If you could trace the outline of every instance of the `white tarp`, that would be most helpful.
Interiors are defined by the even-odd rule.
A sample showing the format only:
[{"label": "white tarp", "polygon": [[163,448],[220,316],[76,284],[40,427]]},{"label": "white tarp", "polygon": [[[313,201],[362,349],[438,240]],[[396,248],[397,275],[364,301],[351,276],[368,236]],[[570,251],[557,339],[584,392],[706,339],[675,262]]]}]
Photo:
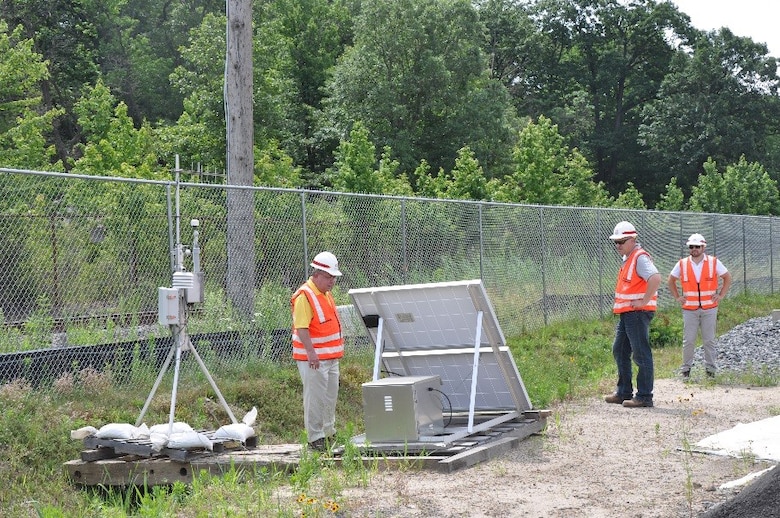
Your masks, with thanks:
[{"label": "white tarp", "polygon": [[730,429],[705,438],[695,444],[695,451],[725,456],[740,457],[751,455],[760,460],[780,462],[780,415],[767,419],[745,424],[741,423]]}]

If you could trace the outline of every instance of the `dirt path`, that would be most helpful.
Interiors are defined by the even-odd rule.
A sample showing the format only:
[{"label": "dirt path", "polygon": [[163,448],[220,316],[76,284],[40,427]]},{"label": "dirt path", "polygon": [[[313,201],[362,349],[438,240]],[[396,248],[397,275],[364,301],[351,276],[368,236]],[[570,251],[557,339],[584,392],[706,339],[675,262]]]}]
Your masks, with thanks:
[{"label": "dirt path", "polygon": [[664,518],[695,517],[713,505],[734,496],[735,490],[718,490],[719,486],[770,466],[766,463],[754,463],[752,458],[730,458],[691,452],[691,446],[705,437],[731,428],[737,424],[760,420],[780,414],[780,387],[766,388],[703,386],[669,379],[655,381],[655,407],[650,409],[629,409],[594,398],[564,404],[553,408],[544,433],[527,439],[505,455],[467,469],[448,474],[426,471],[384,472],[374,475],[367,488],[345,489],[345,511],[349,517],[511,517]]}]

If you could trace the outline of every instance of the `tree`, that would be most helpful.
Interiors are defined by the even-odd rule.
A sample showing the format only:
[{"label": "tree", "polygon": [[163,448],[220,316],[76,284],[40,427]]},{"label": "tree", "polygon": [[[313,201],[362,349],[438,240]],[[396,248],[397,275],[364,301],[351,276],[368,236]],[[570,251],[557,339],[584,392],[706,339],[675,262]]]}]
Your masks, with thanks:
[{"label": "tree", "polygon": [[33,0],[24,2],[4,1],[0,3],[0,17],[13,26],[22,25],[24,37],[34,41],[34,49],[48,64],[49,74],[40,81],[43,111],[62,108],[64,112],[53,121],[51,139],[57,151],[57,155],[66,170],[70,168],[74,146],[82,140],[72,109],[75,102],[80,98],[85,85],[94,85],[99,75],[100,47],[103,30],[117,13],[118,6],[123,0],[98,1],[92,0],[70,1],[66,0]]},{"label": "tree", "polygon": [[352,20],[344,1],[320,0],[274,0],[260,9],[261,15],[278,20],[280,27],[279,31],[288,45],[292,63],[291,78],[295,95],[289,117],[292,124],[290,143],[285,147],[297,163],[305,169],[307,182],[313,187],[321,187],[321,175],[332,163],[334,147],[331,142],[324,141],[317,132],[316,114],[321,109],[325,85],[329,72],[352,39]]},{"label": "tree", "polygon": [[645,210],[647,207],[641,194],[633,183],[634,182],[628,182],[625,190],[619,194],[612,205],[614,207],[621,208]]},{"label": "tree", "polygon": [[639,0],[628,3],[615,0],[541,0],[535,4],[540,30],[551,37],[551,51],[535,77],[546,78],[546,74],[556,74],[546,80],[553,94],[550,106],[559,106],[561,101],[577,103],[586,110],[579,110],[573,105],[569,112],[591,114],[593,130],[585,141],[574,143],[594,165],[597,179],[604,182],[611,191],[616,191],[630,179],[637,182],[640,189],[652,188],[654,182],[647,165],[641,158],[637,135],[642,106],[654,99],[675,52],[669,41],[674,38],[685,39],[690,27],[685,16],[680,14],[670,2],[657,3],[652,0]]},{"label": "tree", "polygon": [[464,147],[459,150],[454,167],[450,175],[452,180],[445,192],[446,198],[453,199],[486,200],[492,199],[491,187],[479,162],[470,148]]},{"label": "tree", "polygon": [[691,210],[702,212],[761,215],[780,215],[780,192],[776,183],[768,174],[761,165],[755,162],[749,164],[743,155],[736,164],[727,166],[723,173],[719,172],[715,161],[709,158],[704,165],[704,172],[699,178],[697,185],[693,186],[690,202]]},{"label": "tree", "polygon": [[511,127],[513,123],[511,106],[504,88],[496,81],[489,78],[486,59],[482,51],[483,29],[476,11],[467,0],[379,0],[363,4],[356,20],[354,45],[346,50],[333,71],[333,76],[327,85],[328,99],[324,106],[325,121],[321,130],[335,140],[341,140],[355,120],[363,121],[379,147],[389,146],[398,158],[401,171],[411,171],[423,158],[434,169],[451,169],[458,149],[467,145],[472,149],[490,175],[506,161]]},{"label": "tree", "polygon": [[86,142],[78,146],[79,159],[73,163],[73,172],[82,174],[154,179],[168,179],[167,172],[160,170],[156,150],[156,140],[154,132],[148,124],[136,129],[124,103],[118,102],[101,80],[96,85],[85,90],[85,96],[74,105],[74,114],[78,115],[77,121],[82,130]]},{"label": "tree", "polygon": [[777,73],[777,60],[767,55],[767,46],[734,35],[726,28],[719,31],[701,34],[690,53],[680,52],[675,58],[671,72],[663,82],[657,99],[644,108],[640,137],[646,148],[644,152],[656,170],[680,178],[679,186],[687,193],[703,170],[702,164],[709,158],[716,162],[731,163],[738,161],[743,153],[748,161],[762,161],[769,153],[768,136],[777,133],[780,110],[777,97],[780,80]]},{"label": "tree", "polygon": [[593,181],[594,173],[583,156],[575,149],[571,150],[565,145],[564,140],[550,119],[540,116],[537,123],[531,122],[521,131],[513,153],[515,171],[499,181],[495,198],[501,201],[556,205],[602,206],[609,204],[609,197],[603,184]]},{"label": "tree", "polygon": [[470,148],[464,147],[459,150],[453,169],[448,173],[440,169],[436,176],[431,175],[430,166],[423,160],[413,173],[417,188],[417,194],[424,197],[451,199],[484,200],[490,200],[494,197],[493,193],[496,183],[488,181],[482,168]]},{"label": "tree", "polygon": [[655,210],[676,211],[682,211],[685,207],[685,197],[683,191],[677,184],[677,180],[674,176],[667,185],[665,193],[661,194],[659,202],[655,206]]},{"label": "tree", "polygon": [[376,149],[375,145],[371,142],[368,130],[361,122],[357,122],[350,133],[349,139],[341,142],[335,154],[336,158],[332,173],[332,184],[334,189],[344,192],[371,194],[411,195],[411,186],[402,178],[395,178],[399,163],[391,159],[389,146],[385,148],[377,170]]},{"label": "tree", "polygon": [[145,119],[151,122],[173,123],[179,118],[183,110],[183,94],[170,82],[170,75],[181,62],[180,48],[186,47],[191,29],[199,27],[207,15],[224,13],[226,2],[217,0],[181,0],[174,2],[155,0],[121,1],[118,11],[111,16],[110,24],[101,31],[99,51],[101,75],[117,97],[128,106],[128,113],[139,127]]},{"label": "tree", "polygon": [[5,21],[0,20],[0,163],[6,167],[52,169],[62,169],[62,164],[56,160],[56,152],[49,144],[45,137],[55,117],[62,115],[62,110],[52,109],[44,112],[42,105],[42,96],[39,84],[48,77],[48,69],[40,54],[33,50],[34,41],[22,38],[22,27],[16,27],[11,33]]}]

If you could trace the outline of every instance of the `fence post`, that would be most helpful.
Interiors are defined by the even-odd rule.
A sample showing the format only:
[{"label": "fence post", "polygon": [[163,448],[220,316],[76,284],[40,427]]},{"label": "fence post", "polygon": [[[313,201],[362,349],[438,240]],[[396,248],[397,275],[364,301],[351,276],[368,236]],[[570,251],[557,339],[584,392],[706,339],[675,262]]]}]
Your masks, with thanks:
[{"label": "fence post", "polygon": [[407,245],[407,237],[406,208],[406,200],[404,197],[401,201],[401,210],[400,212],[401,222],[402,255],[403,267],[403,281],[405,285],[408,281],[408,273],[409,265]]},{"label": "fence post", "polygon": [[302,233],[303,255],[303,267],[304,279],[308,277],[308,244],[306,219],[306,211],[305,192],[301,191],[300,195],[301,197],[302,219],[301,226],[302,224]]},{"label": "fence post", "polygon": [[52,301],[52,316],[60,316],[62,311],[59,280],[58,249],[56,226],[57,214],[52,214],[49,219],[50,227],[52,261]]},{"label": "fence post", "polygon": [[742,226],[742,241],[743,263],[743,294],[747,294],[747,247],[745,231],[746,227],[746,216],[741,216]]},{"label": "fence post", "polygon": [[484,260],[484,251],[483,218],[483,203],[479,201],[478,206],[478,216],[479,238],[480,254],[479,258],[480,272],[480,279],[485,283],[483,266]]},{"label": "fence post", "polygon": [[599,239],[603,226],[603,210],[599,209],[596,209],[596,236],[595,236],[598,248],[599,259],[598,264],[598,290],[599,296],[598,300],[599,314],[600,318],[605,318],[604,311],[604,303],[605,295],[603,291],[604,277],[605,246],[602,239]]},{"label": "fence post", "polygon": [[775,293],[775,247],[771,236],[774,236],[773,223],[775,222],[775,218],[769,215],[769,291],[773,296]]},{"label": "fence post", "polygon": [[542,276],[542,305],[544,321],[544,325],[548,326],[548,301],[546,287],[546,272],[545,274],[546,266],[545,262],[546,252],[546,244],[544,226],[544,222],[543,207],[539,207],[539,217],[540,225],[539,225],[541,241],[540,263]]}]

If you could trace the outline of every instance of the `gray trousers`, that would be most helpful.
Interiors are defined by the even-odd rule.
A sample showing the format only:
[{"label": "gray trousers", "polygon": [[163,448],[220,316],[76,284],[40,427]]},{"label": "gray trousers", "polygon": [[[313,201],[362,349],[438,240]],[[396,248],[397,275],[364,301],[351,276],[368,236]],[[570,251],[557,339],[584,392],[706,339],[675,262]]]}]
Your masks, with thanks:
[{"label": "gray trousers", "polygon": [[693,363],[698,333],[701,331],[702,343],[705,361],[706,371],[715,373],[717,369],[717,353],[715,345],[716,337],[716,327],[718,307],[709,309],[683,310],[683,362],[680,370],[683,372],[690,371]]}]

